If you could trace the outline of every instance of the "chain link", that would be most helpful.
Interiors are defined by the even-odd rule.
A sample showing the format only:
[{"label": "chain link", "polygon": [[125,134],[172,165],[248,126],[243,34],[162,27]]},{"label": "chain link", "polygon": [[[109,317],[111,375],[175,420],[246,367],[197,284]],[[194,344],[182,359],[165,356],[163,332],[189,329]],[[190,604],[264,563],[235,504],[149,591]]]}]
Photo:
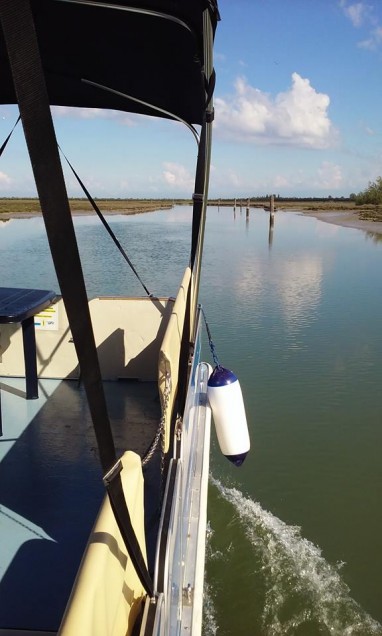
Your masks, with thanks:
[{"label": "chain link", "polygon": [[221,367],[212,338],[209,326],[206,317],[205,313],[203,308],[201,306],[201,310],[204,320],[205,324],[209,342],[209,345],[214,363],[219,369]]},{"label": "chain link", "polygon": [[166,417],[170,395],[171,389],[171,378],[169,372],[167,372],[165,378],[165,387],[163,395],[163,409],[162,414],[155,437],[148,451],[142,460],[142,466],[145,466],[152,458],[157,448],[160,440],[161,444],[161,472],[163,475],[164,468],[165,446],[165,425]]}]

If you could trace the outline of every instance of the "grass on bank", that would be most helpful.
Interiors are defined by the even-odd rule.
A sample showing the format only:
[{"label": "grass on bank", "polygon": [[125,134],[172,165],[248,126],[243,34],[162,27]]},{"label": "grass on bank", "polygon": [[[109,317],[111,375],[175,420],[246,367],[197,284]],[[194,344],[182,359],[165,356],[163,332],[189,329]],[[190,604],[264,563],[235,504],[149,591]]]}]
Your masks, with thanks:
[{"label": "grass on bank", "polygon": [[[172,206],[173,201],[166,200],[162,200],[104,199],[97,199],[96,202],[102,212],[115,211],[119,211],[130,214],[144,212]],[[0,214],[13,214],[36,213],[41,213],[40,204],[38,198],[4,198],[0,200]],[[69,199],[70,208],[72,212],[92,212],[93,208],[87,199]]]},{"label": "grass on bank", "polygon": [[[358,213],[360,219],[365,220],[382,221],[382,207],[370,204],[364,205],[356,205],[355,201],[347,199],[322,199],[318,200],[312,199],[275,199],[275,206],[277,210],[326,211],[353,211]],[[191,200],[175,199],[95,199],[102,212],[120,212],[126,214],[134,214],[152,211],[163,208],[168,208],[175,204],[180,205],[191,205]],[[13,214],[42,213],[38,198],[1,198],[0,203],[0,214]],[[82,199],[68,199],[72,212],[80,212],[89,213],[93,211],[89,201]],[[235,199],[215,199],[209,201],[209,205],[234,206]],[[257,199],[251,198],[249,206],[261,208],[269,205],[269,199]],[[246,207],[249,199],[236,199],[236,206]]]}]

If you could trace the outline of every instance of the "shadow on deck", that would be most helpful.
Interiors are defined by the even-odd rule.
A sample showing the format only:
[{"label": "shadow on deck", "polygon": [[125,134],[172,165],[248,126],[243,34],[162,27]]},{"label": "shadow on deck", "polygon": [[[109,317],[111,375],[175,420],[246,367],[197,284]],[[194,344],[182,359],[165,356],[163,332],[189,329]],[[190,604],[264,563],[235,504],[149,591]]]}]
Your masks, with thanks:
[{"label": "shadow on deck", "polygon": [[[4,378],[1,384],[2,394],[3,435],[0,439],[0,542],[1,548],[0,571],[0,629],[19,629],[56,631],[59,626],[84,549],[104,494],[101,469],[94,433],[84,390],[73,381],[39,380],[39,400],[28,401],[24,399],[24,380]],[[125,450],[132,450],[143,456],[155,435],[160,417],[160,407],[156,382],[123,381],[105,382],[105,392],[118,456]],[[158,520],[160,478],[158,454],[145,469],[146,524],[154,542]],[[149,561],[153,558],[154,545],[148,545]]]}]

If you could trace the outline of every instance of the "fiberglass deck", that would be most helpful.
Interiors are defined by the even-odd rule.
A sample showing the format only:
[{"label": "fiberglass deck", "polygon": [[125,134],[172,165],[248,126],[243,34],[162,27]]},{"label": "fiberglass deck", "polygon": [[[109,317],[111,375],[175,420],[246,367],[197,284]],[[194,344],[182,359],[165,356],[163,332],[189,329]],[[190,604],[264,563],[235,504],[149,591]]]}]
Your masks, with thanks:
[{"label": "fiberglass deck", "polygon": [[[2,629],[57,631],[88,538],[104,494],[96,443],[84,390],[74,381],[39,380],[39,399],[30,401],[25,399],[25,379],[0,378],[2,395],[3,435],[0,442],[0,634]],[[160,416],[160,410],[156,382],[117,381],[104,383],[105,391],[118,457],[123,450],[130,449],[143,456],[155,434]],[[155,499],[158,494],[159,457],[144,471],[155,476],[147,480],[145,498]],[[152,526],[157,522],[154,511],[146,523]]]}]

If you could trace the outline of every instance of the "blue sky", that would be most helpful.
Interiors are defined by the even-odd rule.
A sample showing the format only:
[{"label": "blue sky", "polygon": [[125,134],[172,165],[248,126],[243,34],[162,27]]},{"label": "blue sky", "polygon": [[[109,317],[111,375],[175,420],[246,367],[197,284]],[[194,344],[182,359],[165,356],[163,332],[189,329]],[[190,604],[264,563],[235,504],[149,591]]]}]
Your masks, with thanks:
[{"label": "blue sky", "polygon": [[[215,97],[215,119],[210,190],[210,197],[253,196],[272,193],[288,196],[345,196],[361,190],[382,173],[382,1],[356,2],[349,0],[219,0],[222,21],[218,25],[215,44],[215,66],[217,74]],[[56,132],[60,144],[94,196],[137,197],[189,197],[193,191],[193,178],[196,156],[196,144],[190,132],[180,124],[114,112],[64,109],[53,109]],[[0,196],[34,196],[35,189],[21,129],[19,126],[0,161]],[[6,137],[17,116],[15,106],[0,106],[0,141]],[[65,167],[68,191],[71,196],[82,195],[76,183]]]}]

